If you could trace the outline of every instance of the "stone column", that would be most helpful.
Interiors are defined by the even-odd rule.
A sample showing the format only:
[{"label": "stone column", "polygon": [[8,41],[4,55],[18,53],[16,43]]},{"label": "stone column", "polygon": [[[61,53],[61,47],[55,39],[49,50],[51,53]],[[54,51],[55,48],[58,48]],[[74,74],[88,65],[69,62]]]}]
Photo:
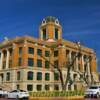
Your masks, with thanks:
[{"label": "stone column", "polygon": [[72,60],[71,57],[72,59],[71,55],[72,51],[69,51],[69,62],[73,61]]},{"label": "stone column", "polygon": [[0,61],[0,70],[2,70],[3,64],[3,52],[1,50],[0,54],[1,52]]},{"label": "stone column", "polygon": [[79,71],[78,66],[78,57],[76,57],[76,71]]},{"label": "stone column", "polygon": [[9,54],[10,54],[8,49],[7,48],[7,52],[6,63],[6,69],[8,69],[9,65]]},{"label": "stone column", "polygon": [[82,72],[84,72],[84,55],[82,53]]}]

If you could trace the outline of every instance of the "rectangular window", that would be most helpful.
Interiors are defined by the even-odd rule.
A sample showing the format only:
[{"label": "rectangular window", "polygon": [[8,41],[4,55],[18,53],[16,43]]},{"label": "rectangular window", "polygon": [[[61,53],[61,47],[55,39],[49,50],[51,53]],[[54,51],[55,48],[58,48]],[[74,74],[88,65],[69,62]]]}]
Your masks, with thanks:
[{"label": "rectangular window", "polygon": [[6,76],[6,80],[9,81],[10,79],[10,72],[7,72]]},{"label": "rectangular window", "polygon": [[19,54],[22,54],[22,47],[19,47]]},{"label": "rectangular window", "polygon": [[57,57],[58,55],[58,50],[54,51],[54,57]]},{"label": "rectangular window", "polygon": [[33,75],[34,73],[30,71],[27,73],[27,80],[33,80]]},{"label": "rectangular window", "polygon": [[78,69],[80,72],[81,68],[80,64],[78,64],[78,65]]},{"label": "rectangular window", "polygon": [[33,85],[32,84],[28,84],[27,87],[28,92],[29,91],[33,91]]},{"label": "rectangular window", "polygon": [[42,56],[42,50],[41,49],[37,49],[37,55]]},{"label": "rectangular window", "polygon": [[30,47],[28,47],[28,53],[30,54],[34,54],[34,48]]},{"label": "rectangular window", "polygon": [[33,58],[28,58],[28,66],[33,66],[34,65],[34,61]]},{"label": "rectangular window", "polygon": [[4,74],[2,73],[0,74],[1,78],[1,82],[5,81],[4,80]]},{"label": "rectangular window", "polygon": [[17,80],[20,80],[20,72],[17,72]]},{"label": "rectangular window", "polygon": [[4,57],[4,59],[7,55],[7,51],[3,51]]},{"label": "rectangular window", "polygon": [[57,60],[55,61],[54,62],[54,68],[58,68],[58,60]]},{"label": "rectangular window", "polygon": [[58,73],[54,73],[54,80],[57,81],[59,80],[59,74]]},{"label": "rectangular window", "polygon": [[42,89],[42,85],[37,85],[37,91],[41,91]]},{"label": "rectangular window", "polygon": [[50,55],[50,51],[45,51],[45,57],[49,57]]},{"label": "rectangular window", "polygon": [[18,83],[17,85],[17,89],[20,89],[20,85]]},{"label": "rectangular window", "polygon": [[42,73],[41,72],[37,72],[37,80],[42,80]]},{"label": "rectangular window", "polygon": [[49,61],[45,61],[45,68],[49,68],[50,66]]},{"label": "rectangular window", "polygon": [[54,90],[59,90],[59,85],[54,85]]},{"label": "rectangular window", "polygon": [[12,56],[13,50],[11,49],[9,49],[10,56]]},{"label": "rectangular window", "polygon": [[68,90],[71,90],[71,85],[68,85]]},{"label": "rectangular window", "polygon": [[46,29],[43,29],[43,40],[46,40]]},{"label": "rectangular window", "polygon": [[45,85],[45,89],[46,91],[50,90],[50,85]]},{"label": "rectangular window", "polygon": [[39,60],[38,58],[37,63],[37,67],[42,67],[42,60]]},{"label": "rectangular window", "polygon": [[58,30],[59,29],[55,28],[55,39],[59,40],[58,39]]},{"label": "rectangular window", "polygon": [[19,58],[18,61],[18,66],[21,66],[22,64],[22,58]]},{"label": "rectangular window", "polygon": [[3,69],[7,68],[6,67],[6,61],[3,61]]},{"label": "rectangular window", "polygon": [[48,81],[50,80],[50,74],[49,73],[45,73],[45,80]]},{"label": "rectangular window", "polygon": [[9,68],[13,67],[12,66],[12,60],[9,60]]}]

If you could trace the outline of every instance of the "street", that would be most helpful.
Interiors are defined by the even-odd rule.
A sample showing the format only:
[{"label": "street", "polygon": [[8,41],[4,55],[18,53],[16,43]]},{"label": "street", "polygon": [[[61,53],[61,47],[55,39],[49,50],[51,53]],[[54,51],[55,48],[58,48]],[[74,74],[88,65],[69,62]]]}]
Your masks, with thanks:
[{"label": "street", "polygon": [[[4,98],[0,98],[0,100],[20,100],[18,99],[10,99]],[[22,100],[27,100],[25,99],[19,99]]]},{"label": "street", "polygon": [[[58,98],[60,99],[56,98],[54,99],[55,98],[49,100],[100,100],[100,97],[99,99],[93,98],[89,98],[77,99],[64,99]],[[0,100],[20,100],[18,99],[12,99],[0,98]],[[30,99],[33,100],[34,100],[34,99]],[[24,98],[23,100],[25,100]],[[37,99],[37,100],[38,100],[39,99]],[[36,99],[35,99],[35,100],[36,100]]]}]

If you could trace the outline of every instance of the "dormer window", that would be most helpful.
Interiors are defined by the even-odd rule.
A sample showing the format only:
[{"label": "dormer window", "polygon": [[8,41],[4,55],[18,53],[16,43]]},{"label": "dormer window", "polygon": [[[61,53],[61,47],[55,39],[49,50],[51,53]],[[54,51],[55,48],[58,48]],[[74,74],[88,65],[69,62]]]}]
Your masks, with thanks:
[{"label": "dormer window", "polygon": [[59,22],[57,18],[55,21],[56,24],[59,24]]},{"label": "dormer window", "polygon": [[42,24],[46,24],[46,20],[44,19],[43,18]]}]

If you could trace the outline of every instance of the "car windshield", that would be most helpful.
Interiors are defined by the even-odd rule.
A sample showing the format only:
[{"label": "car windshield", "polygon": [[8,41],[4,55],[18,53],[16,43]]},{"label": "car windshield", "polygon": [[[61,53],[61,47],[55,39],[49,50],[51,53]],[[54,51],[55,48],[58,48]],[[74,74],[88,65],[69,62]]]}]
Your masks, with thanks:
[{"label": "car windshield", "polygon": [[21,90],[19,91],[21,92],[25,92],[27,91]]},{"label": "car windshield", "polygon": [[17,92],[17,90],[13,90],[12,92],[11,90],[11,94],[13,92]]},{"label": "car windshield", "polygon": [[98,89],[98,87],[96,86],[92,86],[88,89]]}]

